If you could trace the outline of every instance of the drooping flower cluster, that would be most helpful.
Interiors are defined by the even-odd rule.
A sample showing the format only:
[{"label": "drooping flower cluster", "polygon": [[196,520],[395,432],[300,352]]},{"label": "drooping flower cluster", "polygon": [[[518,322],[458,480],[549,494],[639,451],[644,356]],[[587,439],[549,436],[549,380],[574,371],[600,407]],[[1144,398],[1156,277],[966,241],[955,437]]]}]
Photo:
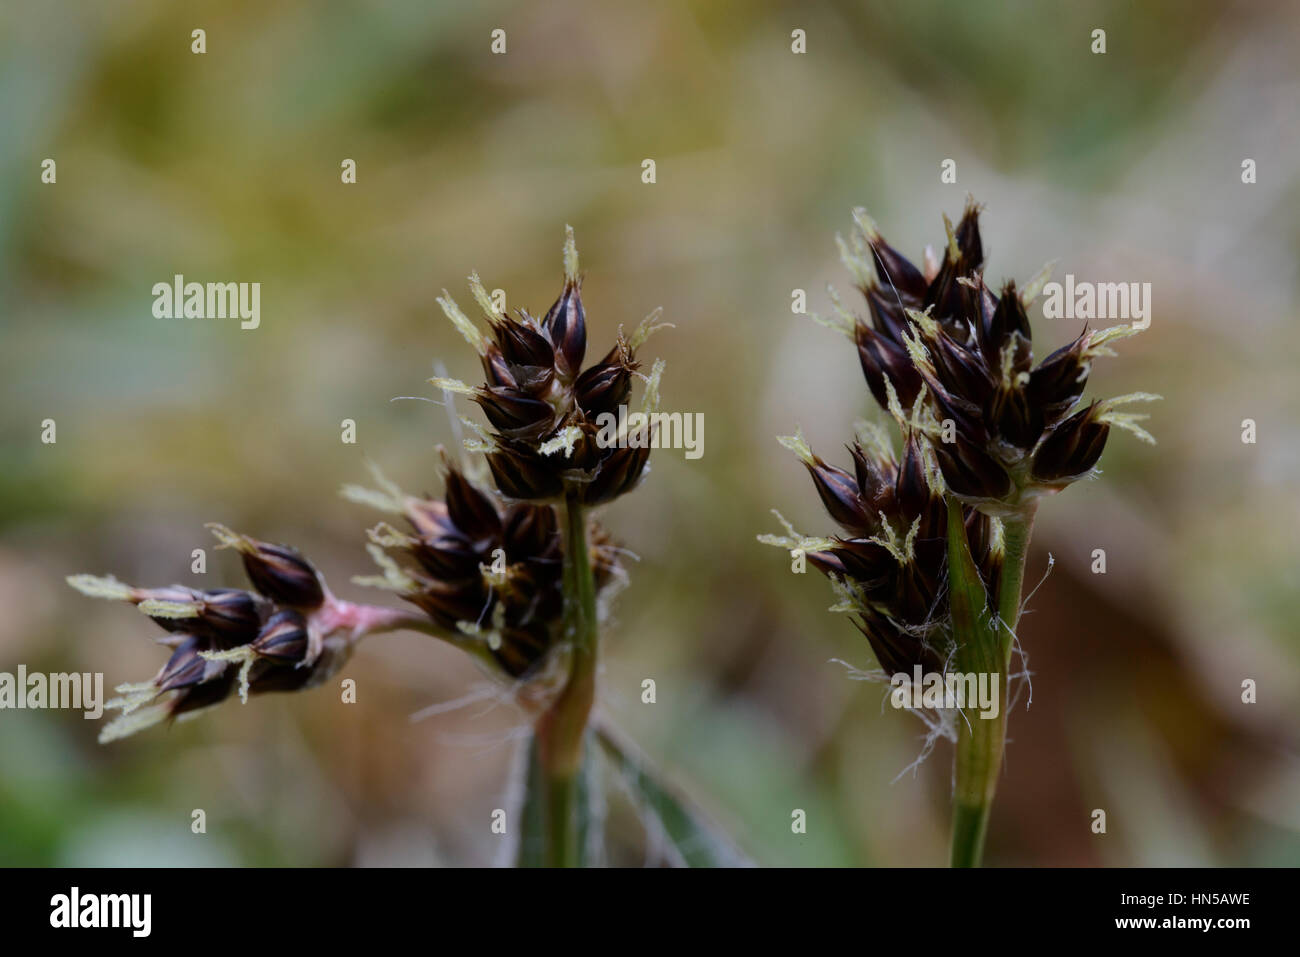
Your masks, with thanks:
[{"label": "drooping flower cluster", "polygon": [[133,604],[164,630],[156,641],[172,650],[169,659],[150,681],[117,686],[119,696],[105,705],[122,713],[101,731],[101,742],[122,737],[159,722],[204,710],[238,692],[242,696],[315,687],[337,671],[350,655],[352,644],[329,619],[335,602],[311,564],[291,548],[237,535],[221,526],[211,526],[224,545],[237,548],[254,591],[226,588],[200,590],[178,585],[160,588],[136,588],[111,578],[78,575],[69,577],[69,584],[88,596],[120,600]]},{"label": "drooping flower cluster", "polygon": [[630,338],[619,332],[615,345],[595,364],[582,369],[587,346],[587,330],[572,230],[567,230],[564,285],[558,299],[539,320],[522,309],[511,316],[499,311],[475,273],[470,286],[492,332],[487,336],[467,318],[447,292],[438,300],[445,313],[480,356],[486,381],[477,388],[444,377],[432,381],[445,389],[467,395],[482,408],[494,431],[473,449],[484,452],[496,486],[509,498],[530,501],[554,501],[573,489],[580,504],[591,506],[606,503],[634,488],[646,472],[651,443],[647,424],[638,427],[642,435],[615,434],[602,426],[602,417],[613,416],[629,401],[635,376],[646,379],[646,410],[658,403],[659,362],[648,377],[640,375],[636,351],[657,327],[657,311],[646,318]]}]

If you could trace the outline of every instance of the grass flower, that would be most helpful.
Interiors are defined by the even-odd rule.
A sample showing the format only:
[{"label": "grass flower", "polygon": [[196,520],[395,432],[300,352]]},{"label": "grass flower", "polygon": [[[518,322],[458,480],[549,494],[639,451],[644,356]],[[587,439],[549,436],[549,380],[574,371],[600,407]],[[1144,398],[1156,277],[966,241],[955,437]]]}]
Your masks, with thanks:
[{"label": "grass flower", "polygon": [[[978,206],[970,201],[955,228],[945,216],[946,238],[942,259],[929,252],[919,267],[890,246],[865,211],[854,211],[855,229],[839,248],[867,305],[866,316],[852,315],[835,296],[836,315],[821,321],[854,341],[869,392],[897,426],[904,451],[896,459],[886,430],[871,425],[850,449],[853,472],[825,464],[798,435],[780,440],[806,465],[825,508],[844,533],[832,539],[805,538],[795,533],[759,536],[762,542],[801,551],[830,578],[841,600],[834,609],[854,613],[884,676],[982,674],[993,677],[1005,702],[1030,534],[1039,500],[1095,473],[1112,425],[1154,442],[1139,422],[1146,416],[1114,411],[1120,405],[1160,398],[1143,392],[1085,404],[1083,397],[1093,359],[1114,354],[1108,344],[1140,330],[1132,324],[1088,331],[1035,366],[1027,310],[1050,273],[1046,269],[1023,290],[1007,281],[996,294],[986,285]],[[935,733],[955,740],[953,865],[978,865],[1005,744],[1005,708],[983,716],[946,707],[927,719]]]},{"label": "grass flower", "polygon": [[476,388],[444,377],[432,381],[446,390],[467,395],[482,408],[494,431],[476,449],[484,452],[495,483],[503,494],[516,500],[549,501],[574,496],[584,506],[602,505],[633,489],[645,474],[651,445],[648,434],[619,442],[603,441],[599,419],[627,402],[636,376],[647,380],[647,398],[656,403],[659,364],[649,377],[640,374],[636,351],[659,325],[653,312],[629,339],[620,328],[615,344],[597,363],[582,369],[587,347],[586,316],[582,301],[576,248],[571,228],[566,234],[564,283],[559,297],[539,320],[523,310],[510,317],[498,311],[475,274],[470,287],[485,316],[491,334],[478,330],[446,291],[439,301],[446,315],[480,355],[486,381]]}]

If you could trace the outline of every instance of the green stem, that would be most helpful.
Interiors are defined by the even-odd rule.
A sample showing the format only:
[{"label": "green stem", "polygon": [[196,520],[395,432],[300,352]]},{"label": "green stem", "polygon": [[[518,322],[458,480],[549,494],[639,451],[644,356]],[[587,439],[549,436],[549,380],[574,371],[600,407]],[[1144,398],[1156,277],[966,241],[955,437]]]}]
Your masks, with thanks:
[{"label": "green stem", "polygon": [[[967,582],[979,580],[969,553],[959,504],[949,501],[949,545],[953,584],[954,622],[967,622],[967,627],[955,628],[957,670],[965,673],[988,674],[998,683],[998,716],[986,719],[968,710],[960,719],[955,756],[953,826],[950,863],[954,867],[979,867],[990,813],[996,790],[1005,746],[1008,672],[1015,628],[1018,622],[1027,549],[1034,516],[1033,506],[1003,521],[1004,554],[996,604],[998,619],[991,623],[981,601],[983,588],[962,594],[959,573]],[[963,600],[969,607],[958,607]]]},{"label": "green stem", "polygon": [[595,584],[588,551],[586,517],[577,489],[567,491],[564,510],[563,619],[564,636],[572,656],[566,685],[550,708],[540,718],[536,728],[543,775],[546,830],[546,865],[557,867],[578,866],[581,861],[577,804],[579,779],[583,769],[584,738],[595,694],[597,639]]},{"label": "green stem", "polygon": [[558,774],[546,768],[543,801],[545,812],[545,866],[550,867],[577,867],[581,864],[579,833],[577,818],[578,773]]},{"label": "green stem", "polygon": [[1036,511],[1036,504],[1031,504],[1015,517],[1003,519],[1004,555],[998,597],[999,634],[1001,657],[1004,667],[1009,666],[1015,630],[1019,620],[1023,582],[1028,546]]}]

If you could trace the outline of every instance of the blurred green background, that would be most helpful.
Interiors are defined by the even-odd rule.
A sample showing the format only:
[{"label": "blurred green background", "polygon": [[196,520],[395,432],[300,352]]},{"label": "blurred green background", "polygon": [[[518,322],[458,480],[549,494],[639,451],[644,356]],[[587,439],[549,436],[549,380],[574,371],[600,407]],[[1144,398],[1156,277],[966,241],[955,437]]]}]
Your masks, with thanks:
[{"label": "blurred green background", "polygon": [[[950,749],[898,778],[920,750],[922,726],[830,659],[870,666],[870,652],[817,575],[791,576],[788,556],[755,543],[777,506],[806,534],[832,530],[801,467],[774,440],[798,424],[831,461],[871,403],[850,344],[790,310],[793,288],[828,312],[827,281],[851,293],[832,238],[866,204],[895,245],[916,259],[970,192],[983,203],[990,278],[1028,277],[1050,258],[1083,280],[1153,282],[1153,327],[1095,368],[1093,395],[1154,390],[1156,449],[1113,434],[1099,481],[1076,486],[1041,509],[1027,580],[1057,560],[1020,629],[1034,675],[1032,707],[1016,711],[987,857],[994,865],[1300,864],[1300,590],[1297,261],[1300,250],[1300,10],[1287,3],[700,3],[158,2],[5,4],[0,10],[0,372],[0,671],[104,671],[107,686],[152,675],[163,658],[134,610],[81,598],[62,583],[69,572],[113,573],[133,583],[241,584],[227,553],[211,553],[205,520],[301,547],[344,598],[376,598],[348,581],[373,569],[361,546],[375,515],[337,498],[341,483],[365,481],[368,458],[409,490],[439,491],[437,443],[455,443],[444,409],[392,397],[430,395],[434,361],[469,379],[477,363],[433,302],[444,286],[465,305],[471,268],[518,306],[544,310],[558,290],[563,224],[577,230],[593,353],[656,305],[676,324],[645,351],[666,357],[665,408],[705,413],[705,457],[657,452],[645,486],[599,518],[638,557],[607,634],[601,705],[764,865],[924,865],[945,861]],[[424,637],[372,638],[349,667],[359,703],[343,707],[333,691],[265,698],[100,748],[97,723],[67,711],[0,711],[0,864],[489,864],[499,858],[488,815],[501,804],[521,718],[507,707],[474,706],[412,724],[410,714],[482,683],[469,661]],[[199,281],[261,281],[262,327],[153,318],[151,286],[178,273]],[[648,853],[631,805],[615,793],[609,808],[614,863],[639,863]],[[1034,314],[1039,357],[1080,331]],[[209,546],[208,575],[190,575],[190,550]],[[190,834],[191,809],[207,811],[208,835]],[[1108,834],[1090,833],[1091,809],[1107,809]],[[1258,704],[1240,703],[1242,679],[1259,681]],[[642,678],[657,679],[658,704],[640,703]],[[791,835],[791,809],[808,812],[807,835]],[[342,159],[357,160],[358,184],[340,184]],[[357,445],[339,442],[341,419],[357,421]],[[39,182],[43,158],[57,160],[57,184]],[[939,183],[944,158],[957,161],[957,185]],[[57,420],[57,445],[39,442],[44,418]],[[207,54],[190,53],[192,29],[207,30]],[[1258,444],[1240,442],[1242,419],[1258,422]],[[507,31],[507,54],[489,53],[494,28]],[[1107,30],[1107,53],[1090,53],[1092,29]],[[791,30],[807,31],[807,54],[791,53]],[[1242,159],[1257,161],[1258,183],[1241,183]],[[641,183],[642,159],[657,161],[657,184]],[[1088,570],[1100,546],[1108,574]]]}]

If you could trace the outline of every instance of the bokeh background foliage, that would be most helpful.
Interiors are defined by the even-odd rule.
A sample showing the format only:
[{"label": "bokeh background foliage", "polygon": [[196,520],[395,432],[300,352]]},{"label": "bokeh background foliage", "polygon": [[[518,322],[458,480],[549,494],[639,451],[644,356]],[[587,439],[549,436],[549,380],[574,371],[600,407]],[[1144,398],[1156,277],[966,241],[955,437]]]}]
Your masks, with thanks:
[{"label": "bokeh background foliage", "polygon": [[[108,685],[149,675],[160,660],[137,613],[81,599],[62,584],[70,571],[113,572],[138,583],[236,583],[229,556],[211,553],[207,577],[188,573],[209,519],[304,548],[344,597],[364,595],[348,578],[370,570],[360,542],[373,516],[335,496],[372,459],[410,490],[438,490],[436,443],[455,444],[443,409],[391,397],[426,394],[435,359],[468,378],[475,363],[432,302],[444,285],[461,298],[471,268],[518,306],[544,310],[557,291],[563,223],[577,229],[593,345],[660,304],[677,327],[651,344],[667,358],[666,408],[705,413],[705,458],[658,452],[647,485],[601,517],[640,557],[607,635],[602,705],[764,864],[932,864],[944,860],[949,752],[894,781],[919,750],[922,727],[829,659],[869,665],[869,651],[815,576],[792,577],[787,558],[754,542],[777,505],[805,532],[830,530],[800,467],[773,439],[798,424],[830,459],[870,403],[850,346],[789,310],[794,287],[826,311],[825,282],[848,288],[831,237],[865,203],[897,246],[916,257],[970,192],[984,203],[991,278],[1028,277],[1049,257],[1081,279],[1153,282],[1154,325],[1093,374],[1097,394],[1155,390],[1154,450],[1115,435],[1099,481],[1073,488],[1043,509],[1028,578],[1057,558],[1022,627],[1034,677],[1032,709],[1017,711],[987,859],[1000,864],[1300,863],[1297,413],[1298,10],[1286,3],[475,3],[9,3],[0,10],[0,368],[0,669],[105,671]],[[0,863],[488,864],[499,855],[488,817],[502,802],[519,716],[484,704],[412,724],[408,716],[479,681],[470,664],[418,635],[373,640],[350,667],[360,701],[344,707],[333,691],[258,701],[103,749],[95,724],[69,712],[0,712]],[[150,286],[179,272],[195,280],[262,282],[262,328],[152,318]],[[614,862],[637,863],[648,853],[630,804],[616,797],[609,808]],[[1080,331],[1034,315],[1040,355]],[[1259,704],[1239,703],[1242,678],[1260,681]],[[489,31],[507,29],[508,54],[489,55]],[[941,159],[957,160],[958,186],[939,184]],[[207,810],[208,836],[190,835],[191,809]],[[1107,809],[1109,834],[1090,834],[1089,812]],[[58,185],[39,184],[43,158],[58,160]],[[1092,28],[1108,30],[1108,54],[1089,53]],[[341,419],[357,420],[358,445],[339,443]],[[642,678],[658,680],[658,704],[640,704]],[[358,185],[339,183],[342,159],[358,161]],[[807,810],[808,834],[790,834],[791,809]],[[43,418],[57,420],[58,444],[39,444]],[[207,55],[188,52],[193,28],[207,30]],[[808,54],[790,53],[791,29],[807,30]],[[1244,157],[1258,161],[1259,183],[1239,182]],[[1108,575],[1088,571],[1096,547],[1107,549]],[[1245,417],[1258,421],[1259,444],[1240,443]],[[658,184],[639,182],[645,157],[657,160]]]}]

